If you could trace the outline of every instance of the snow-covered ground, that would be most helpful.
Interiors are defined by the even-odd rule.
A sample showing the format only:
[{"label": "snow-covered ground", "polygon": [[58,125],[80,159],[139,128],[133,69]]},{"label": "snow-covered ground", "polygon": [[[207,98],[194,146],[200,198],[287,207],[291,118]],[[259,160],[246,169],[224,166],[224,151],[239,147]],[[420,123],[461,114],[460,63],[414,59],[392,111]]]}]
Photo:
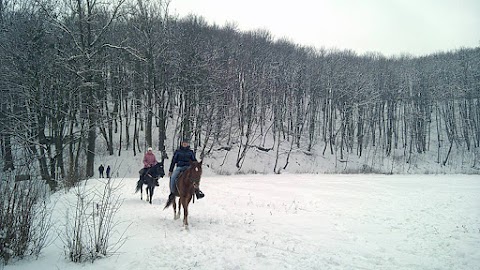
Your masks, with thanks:
[{"label": "snow-covered ground", "polygon": [[[202,179],[201,187],[207,197],[190,205],[189,228],[185,230],[181,220],[173,220],[173,209],[163,209],[167,196],[167,180],[163,179],[156,191],[152,205],[140,200],[140,195],[134,193],[135,178],[113,179],[121,184],[119,193],[124,201],[116,217],[120,222],[118,230],[125,233],[126,241],[116,255],[89,263],[77,264],[69,262],[65,257],[62,241],[58,238],[46,248],[38,260],[30,259],[19,261],[4,267],[8,270],[86,269],[99,270],[164,269],[423,269],[460,269],[471,270],[480,269],[480,180],[478,175],[392,175],[335,175],[303,174],[218,176],[206,174]],[[59,192],[53,195],[51,200],[55,205],[54,217],[58,230],[52,231],[53,236],[64,226],[66,208],[75,198],[72,193]],[[102,182],[94,179],[87,182],[88,187],[101,187]]]}]

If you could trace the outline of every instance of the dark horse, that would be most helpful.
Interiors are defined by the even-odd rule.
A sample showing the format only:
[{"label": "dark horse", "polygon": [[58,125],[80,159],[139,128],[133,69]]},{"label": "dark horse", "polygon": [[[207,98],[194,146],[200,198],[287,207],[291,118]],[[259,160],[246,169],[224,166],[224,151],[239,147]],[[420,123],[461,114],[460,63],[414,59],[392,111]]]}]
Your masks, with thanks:
[{"label": "dark horse", "polygon": [[142,175],[137,183],[137,184],[135,192],[136,194],[139,190],[141,193],[141,198],[143,201],[143,188],[142,190],[143,185],[147,185],[146,190],[147,196],[147,200],[151,205],[152,201],[152,197],[154,192],[155,186],[158,186],[158,179],[164,176],[165,175],[164,168],[163,159],[162,162],[157,163],[157,164],[150,168],[149,167],[142,178]]},{"label": "dark horse", "polygon": [[[188,206],[192,198],[194,199],[195,190],[199,188],[202,171],[202,162],[190,161],[190,167],[182,173],[178,177],[176,185],[177,189],[177,193],[173,194],[170,194],[167,202],[164,209],[168,208],[173,202],[174,218],[175,220],[180,218],[180,207],[183,206],[184,214],[184,218],[183,223],[186,228],[188,225]],[[177,211],[176,197],[179,197],[178,212]]]}]

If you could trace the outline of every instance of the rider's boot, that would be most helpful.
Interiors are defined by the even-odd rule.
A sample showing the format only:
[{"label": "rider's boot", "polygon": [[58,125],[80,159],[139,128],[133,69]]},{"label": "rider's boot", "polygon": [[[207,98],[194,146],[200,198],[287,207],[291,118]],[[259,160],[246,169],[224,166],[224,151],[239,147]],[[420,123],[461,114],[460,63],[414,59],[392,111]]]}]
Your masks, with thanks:
[{"label": "rider's boot", "polygon": [[197,199],[200,199],[204,197],[205,195],[201,190],[197,189],[195,189],[195,192]]}]

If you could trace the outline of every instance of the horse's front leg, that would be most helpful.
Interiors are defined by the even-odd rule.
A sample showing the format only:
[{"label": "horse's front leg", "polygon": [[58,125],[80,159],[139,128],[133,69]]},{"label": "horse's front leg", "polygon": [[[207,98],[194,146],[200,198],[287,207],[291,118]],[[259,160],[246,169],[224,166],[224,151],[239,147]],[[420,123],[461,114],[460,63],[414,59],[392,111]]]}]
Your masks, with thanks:
[{"label": "horse's front leg", "polygon": [[149,196],[150,200],[150,204],[152,204],[152,200],[154,191],[154,186],[151,187],[149,193],[150,191],[150,198]]},{"label": "horse's front leg", "polygon": [[191,199],[191,197],[183,197],[181,198],[184,212],[184,218],[183,222],[185,227],[187,227],[189,225],[188,222],[188,206]]}]

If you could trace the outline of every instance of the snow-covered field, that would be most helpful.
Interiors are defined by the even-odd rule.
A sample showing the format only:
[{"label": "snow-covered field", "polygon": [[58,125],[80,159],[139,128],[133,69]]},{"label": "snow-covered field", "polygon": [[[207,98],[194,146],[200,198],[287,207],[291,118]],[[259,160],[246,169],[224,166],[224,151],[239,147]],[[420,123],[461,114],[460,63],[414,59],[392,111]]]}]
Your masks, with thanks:
[{"label": "snow-covered field", "polygon": [[[124,201],[117,216],[120,232],[125,231],[126,242],[114,256],[97,260],[93,263],[75,264],[65,258],[62,241],[58,238],[46,248],[38,260],[30,259],[16,262],[4,268],[8,270],[92,269],[97,270],[166,269],[423,269],[460,269],[471,270],[480,269],[480,180],[478,175],[417,175],[401,176],[371,175],[304,175],[285,174],[281,175],[248,175],[222,176],[204,175],[201,186],[207,197],[190,205],[189,228],[185,230],[181,220],[173,220],[173,209],[162,210],[167,197],[167,180],[163,179],[156,191],[152,205],[140,200],[140,195],[133,192],[136,179],[130,178],[113,180],[121,183],[120,193]],[[56,202],[53,216],[60,231],[65,221],[65,207],[76,198],[71,194],[60,192],[52,196],[52,203]],[[88,187],[102,186],[99,180],[88,180]]]}]

